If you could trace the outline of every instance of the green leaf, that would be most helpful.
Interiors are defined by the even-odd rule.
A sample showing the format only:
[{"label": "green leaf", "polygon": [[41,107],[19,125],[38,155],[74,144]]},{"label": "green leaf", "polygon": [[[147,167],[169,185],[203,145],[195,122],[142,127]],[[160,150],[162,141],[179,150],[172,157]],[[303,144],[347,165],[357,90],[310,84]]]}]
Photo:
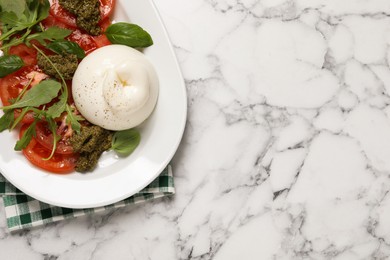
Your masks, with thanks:
[{"label": "green leaf", "polygon": [[74,54],[80,59],[84,58],[86,55],[85,56],[85,51],[76,43],[71,41],[61,40],[57,40],[47,45],[46,47],[56,53],[61,55],[65,53]]},{"label": "green leaf", "polygon": [[154,43],[149,33],[144,30],[139,26],[135,24],[121,22],[110,25],[107,29],[105,33],[110,42],[114,44],[120,44],[129,46],[135,48],[142,48],[150,46]]},{"label": "green leaf", "polygon": [[53,145],[51,153],[48,158],[44,158],[43,160],[50,160],[53,156],[57,147],[57,143],[60,139],[62,137],[57,134],[57,125],[55,121],[50,117],[46,117],[46,119],[48,123],[49,128],[51,131],[54,138],[53,139]]},{"label": "green leaf", "polygon": [[77,121],[82,120],[84,119],[79,117],[78,117],[74,115],[70,106],[68,105],[66,106],[67,116],[67,123],[70,123],[72,128],[72,129],[76,131],[76,133],[80,133],[81,127],[80,123]]},{"label": "green leaf", "polygon": [[23,60],[18,56],[14,55],[8,55],[4,56],[1,56],[0,59],[0,78],[2,78],[20,69],[24,64]]},{"label": "green leaf", "polygon": [[0,20],[4,27],[4,25],[15,30],[23,30],[28,25],[25,16],[22,15],[21,18],[19,15],[19,17],[13,12],[0,12]]},{"label": "green leaf", "polygon": [[4,114],[0,119],[0,132],[2,132],[7,129],[10,129],[14,121],[14,111],[12,110],[8,110],[4,112]]},{"label": "green leaf", "polygon": [[28,41],[35,40],[39,41],[42,45],[47,45],[46,40],[51,41],[62,39],[63,39],[71,34],[72,31],[67,29],[56,27],[49,27],[48,29],[42,32],[33,34],[28,36],[26,39]]},{"label": "green leaf", "polygon": [[17,108],[21,108],[29,106],[33,107],[37,107],[48,103],[54,98],[58,95],[59,90],[61,89],[61,85],[59,82],[52,80],[44,80],[26,92],[24,96],[19,100],[13,104],[2,108],[4,110]]},{"label": "green leaf", "polygon": [[24,0],[0,0],[0,9],[4,12],[12,12],[17,16],[21,16],[24,12],[26,8],[26,1]]},{"label": "green leaf", "polygon": [[64,91],[60,96],[59,99],[59,101],[54,104],[47,109],[46,114],[47,115],[53,118],[57,118],[61,116],[61,115],[66,109],[67,100],[67,96]]},{"label": "green leaf", "polygon": [[50,2],[47,0],[40,0],[41,3],[38,7],[38,12],[37,21],[39,22],[47,18],[49,14],[50,6]]},{"label": "green leaf", "polygon": [[26,0],[26,3],[27,7],[24,13],[26,16],[29,23],[32,24],[35,22],[37,22],[38,12],[39,6],[41,1],[37,0]]},{"label": "green leaf", "polygon": [[[7,53],[10,47],[23,43],[28,43],[29,40],[27,39],[30,35],[33,27],[48,16],[50,7],[50,4],[48,0],[0,0],[0,8],[3,12],[0,12],[0,20],[2,24],[2,33],[0,36],[0,41],[2,41],[2,45],[0,49]],[[39,32],[29,39],[31,40],[37,38],[37,40],[41,42],[43,38],[50,38],[44,34],[43,36],[39,36]],[[18,35],[18,37],[14,36]]]},{"label": "green leaf", "polygon": [[140,133],[137,130],[133,129],[129,129],[127,130],[115,132],[112,142],[112,149],[120,155],[123,156],[127,156],[131,154],[136,148],[139,144],[141,139]]},{"label": "green leaf", "polygon": [[32,137],[36,135],[35,127],[36,123],[36,121],[34,121],[27,129],[23,134],[23,136],[17,142],[13,150],[20,151],[28,146],[27,145],[31,142]]}]

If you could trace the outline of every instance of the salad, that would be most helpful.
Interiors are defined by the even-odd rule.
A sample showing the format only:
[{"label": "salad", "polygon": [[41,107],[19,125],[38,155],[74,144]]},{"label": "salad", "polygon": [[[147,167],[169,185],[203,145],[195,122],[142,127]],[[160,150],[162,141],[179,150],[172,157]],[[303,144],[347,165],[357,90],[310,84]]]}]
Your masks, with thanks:
[{"label": "salad", "polygon": [[[107,127],[97,121],[89,120],[87,114],[80,113],[84,104],[79,102],[80,98],[74,98],[75,89],[82,89],[78,82],[86,83],[79,79],[96,72],[86,70],[80,71],[81,66],[95,61],[93,56],[102,53],[107,56],[116,45],[129,48],[143,48],[151,46],[153,42],[149,34],[137,25],[128,23],[111,23],[110,16],[114,10],[115,0],[55,0],[51,3],[47,0],[15,0],[11,1],[0,1],[0,50],[4,53],[0,58],[0,95],[3,114],[0,119],[0,132],[7,130],[20,132],[14,150],[22,152],[29,161],[36,166],[53,173],[86,172],[93,170],[101,154],[110,149],[122,156],[127,156],[135,150],[140,141],[140,134],[131,123],[129,129],[123,126],[116,128]],[[105,75],[101,80],[95,77],[94,81],[100,81],[104,84],[112,83],[111,91],[115,91],[123,96],[121,91],[128,89],[128,75],[114,72],[114,77],[110,82]],[[145,103],[141,99],[140,104],[148,104],[148,112],[138,123],[142,122],[152,112],[157,98],[152,92],[153,102],[149,101],[149,95],[144,95]],[[116,109],[125,102],[111,99],[109,105]],[[130,69],[137,65],[118,64],[117,67]],[[141,53],[124,50],[142,60]],[[140,76],[149,75],[149,69]],[[126,115],[127,110],[117,112]],[[135,104],[129,104],[133,109]],[[147,82],[153,82],[153,78]]]}]

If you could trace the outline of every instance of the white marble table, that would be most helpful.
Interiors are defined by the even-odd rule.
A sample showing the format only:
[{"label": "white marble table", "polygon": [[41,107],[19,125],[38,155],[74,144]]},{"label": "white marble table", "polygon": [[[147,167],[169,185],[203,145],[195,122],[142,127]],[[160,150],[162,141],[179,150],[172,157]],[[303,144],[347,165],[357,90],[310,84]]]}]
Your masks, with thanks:
[{"label": "white marble table", "polygon": [[55,224],[13,235],[8,234],[2,211],[0,217],[0,259],[150,259],[154,260],[193,259],[241,260],[252,259],[387,259],[390,255],[390,68],[390,0],[155,0],[176,50],[187,85],[189,106],[187,130],[179,150],[174,159],[174,168],[177,193],[174,198]]}]

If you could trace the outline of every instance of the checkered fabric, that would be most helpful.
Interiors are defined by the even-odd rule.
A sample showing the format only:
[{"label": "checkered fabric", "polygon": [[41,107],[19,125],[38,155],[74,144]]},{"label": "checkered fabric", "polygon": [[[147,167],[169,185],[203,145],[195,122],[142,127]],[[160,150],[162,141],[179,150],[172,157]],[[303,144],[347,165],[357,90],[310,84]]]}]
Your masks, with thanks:
[{"label": "checkered fabric", "polygon": [[54,206],[44,203],[26,195],[12,185],[0,174],[0,194],[3,198],[8,229],[12,232],[13,231],[39,226],[44,224],[94,213],[116,208],[120,208],[132,204],[136,204],[162,197],[171,195],[175,193],[173,178],[171,168],[169,165],[151,184],[138,193],[128,198],[117,203],[102,207],[85,209],[73,209]]}]

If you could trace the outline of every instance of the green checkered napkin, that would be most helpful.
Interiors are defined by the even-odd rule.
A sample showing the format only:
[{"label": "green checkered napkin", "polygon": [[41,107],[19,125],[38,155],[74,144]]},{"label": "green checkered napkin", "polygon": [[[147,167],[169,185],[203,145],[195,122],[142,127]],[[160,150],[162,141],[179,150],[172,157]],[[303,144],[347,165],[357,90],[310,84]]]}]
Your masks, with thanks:
[{"label": "green checkered napkin", "polygon": [[175,192],[171,168],[169,165],[151,184],[133,196],[114,204],[102,207],[85,209],[77,209],[63,208],[46,204],[26,195],[11,184],[0,174],[0,194],[3,198],[7,223],[7,225],[10,231],[16,231],[21,229],[34,227],[53,222],[85,215],[110,209],[123,207],[127,205],[141,203],[150,200],[174,194]]}]

